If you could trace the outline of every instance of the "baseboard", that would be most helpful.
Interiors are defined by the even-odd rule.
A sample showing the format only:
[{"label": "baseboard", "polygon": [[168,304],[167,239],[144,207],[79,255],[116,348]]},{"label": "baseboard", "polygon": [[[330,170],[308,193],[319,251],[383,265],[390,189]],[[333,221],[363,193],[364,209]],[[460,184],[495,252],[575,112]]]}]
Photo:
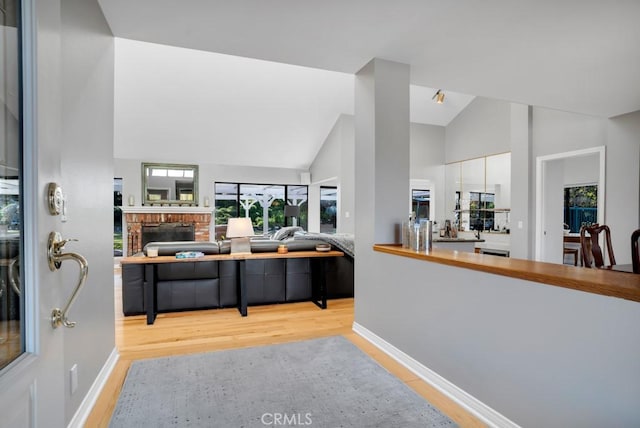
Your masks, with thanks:
[{"label": "baseboard", "polygon": [[86,421],[96,402],[98,397],[115,366],[119,358],[119,355],[115,346],[93,383],[70,422],[67,428],[82,428]]},{"label": "baseboard", "polygon": [[434,387],[472,414],[491,427],[504,428],[520,428],[518,425],[490,407],[480,401],[433,371],[358,323],[353,322],[353,331],[365,339],[418,376],[427,383]]}]

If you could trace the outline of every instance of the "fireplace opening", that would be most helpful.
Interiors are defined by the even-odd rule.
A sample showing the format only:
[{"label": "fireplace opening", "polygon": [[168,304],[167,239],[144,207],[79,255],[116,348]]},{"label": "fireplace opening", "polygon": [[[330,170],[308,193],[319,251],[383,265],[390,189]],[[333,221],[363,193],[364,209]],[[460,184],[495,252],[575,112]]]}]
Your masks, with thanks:
[{"label": "fireplace opening", "polygon": [[148,242],[186,241],[195,241],[195,228],[193,223],[160,223],[158,224],[143,224],[141,228],[141,233],[142,249]]}]

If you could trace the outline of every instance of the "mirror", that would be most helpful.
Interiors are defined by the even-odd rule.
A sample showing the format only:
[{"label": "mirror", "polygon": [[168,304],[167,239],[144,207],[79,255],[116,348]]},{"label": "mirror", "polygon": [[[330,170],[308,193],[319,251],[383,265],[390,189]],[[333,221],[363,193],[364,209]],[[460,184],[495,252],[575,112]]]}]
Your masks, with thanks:
[{"label": "mirror", "polygon": [[143,205],[198,205],[198,165],[167,164],[155,163],[142,163],[142,185]]},{"label": "mirror", "polygon": [[511,164],[510,153],[501,154],[483,157],[447,164],[445,174],[447,201],[447,211],[451,213],[457,228],[461,231],[492,231],[508,233],[510,229],[509,223],[510,201],[510,176]]}]

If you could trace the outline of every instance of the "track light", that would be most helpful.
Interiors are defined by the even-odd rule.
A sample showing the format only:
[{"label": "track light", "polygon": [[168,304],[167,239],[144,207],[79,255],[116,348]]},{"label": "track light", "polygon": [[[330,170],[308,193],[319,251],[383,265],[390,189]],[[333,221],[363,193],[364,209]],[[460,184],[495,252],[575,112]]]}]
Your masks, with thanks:
[{"label": "track light", "polygon": [[441,104],[444,102],[445,95],[440,88],[437,91],[432,98],[436,100],[436,103]]}]

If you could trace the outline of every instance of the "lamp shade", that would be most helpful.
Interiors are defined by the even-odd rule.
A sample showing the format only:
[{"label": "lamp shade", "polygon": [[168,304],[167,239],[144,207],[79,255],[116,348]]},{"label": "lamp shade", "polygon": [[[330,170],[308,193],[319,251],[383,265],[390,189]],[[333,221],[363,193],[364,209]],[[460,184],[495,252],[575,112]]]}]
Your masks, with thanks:
[{"label": "lamp shade", "polygon": [[254,236],[254,232],[251,220],[250,218],[229,218],[226,233],[226,237],[229,238],[243,237]]},{"label": "lamp shade", "polygon": [[298,217],[300,214],[300,207],[297,205],[285,205],[284,210],[284,216],[287,217]]}]

